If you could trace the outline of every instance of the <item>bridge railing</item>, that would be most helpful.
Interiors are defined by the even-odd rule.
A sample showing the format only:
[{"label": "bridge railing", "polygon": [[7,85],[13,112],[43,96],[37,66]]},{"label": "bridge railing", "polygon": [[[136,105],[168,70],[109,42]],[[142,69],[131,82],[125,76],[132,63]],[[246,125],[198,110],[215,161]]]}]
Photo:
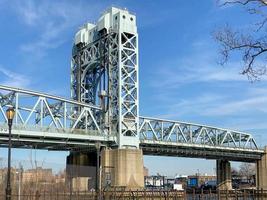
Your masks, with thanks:
[{"label": "bridge railing", "polygon": [[143,141],[158,142],[166,144],[174,144],[172,143],[181,144],[191,144],[201,145],[221,147],[227,147],[247,149],[258,149],[256,142],[251,134],[242,132],[225,129],[209,126],[197,124],[162,119],[146,117],[140,117],[139,119],[140,127],[139,125],[140,140]]},{"label": "bridge railing", "polygon": [[84,135],[84,133],[93,133],[99,135],[103,135],[104,133],[101,128],[100,123],[98,116],[100,115],[101,109],[96,106],[82,103],[55,96],[50,95],[36,92],[28,90],[24,90],[17,88],[9,87],[0,85],[0,123],[6,123],[7,119],[5,114],[5,110],[9,107],[15,107],[14,128],[18,127],[27,129],[28,127],[32,129],[32,127],[42,129],[46,128],[58,132],[78,133],[82,131]]}]

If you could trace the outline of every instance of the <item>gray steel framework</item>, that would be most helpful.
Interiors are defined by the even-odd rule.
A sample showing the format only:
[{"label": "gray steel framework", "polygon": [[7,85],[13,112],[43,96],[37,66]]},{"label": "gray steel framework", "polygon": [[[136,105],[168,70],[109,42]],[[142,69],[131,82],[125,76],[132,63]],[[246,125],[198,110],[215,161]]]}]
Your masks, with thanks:
[{"label": "gray steel framework", "polygon": [[[96,106],[54,96],[17,88],[12,88],[4,86],[0,86],[1,93],[0,96],[0,140],[3,146],[6,144],[7,138],[7,121],[4,110],[12,106],[16,109],[12,134],[13,138],[12,139],[16,146],[30,147],[35,146],[41,148],[59,148],[66,149],[70,148],[87,147],[94,144],[95,142],[100,141],[104,144],[114,140],[112,134],[107,135],[100,127],[100,122],[95,118],[96,113],[100,112],[100,108]],[[74,107],[79,109],[75,110]]]},{"label": "gray steel framework", "polygon": [[135,16],[123,9],[112,8],[104,13],[96,25],[88,24],[76,34],[71,63],[71,100],[37,92],[4,86],[0,86],[0,145],[6,145],[8,136],[7,125],[5,110],[11,106],[15,107],[15,114],[14,127],[12,133],[12,139],[15,147],[21,147],[70,150],[93,148],[97,142],[112,148],[142,148],[146,155],[160,155],[198,157],[216,159],[225,158],[231,160],[254,161],[260,158],[264,151],[259,149],[252,135],[247,133],[214,127],[204,125],[139,116],[138,47],[138,37]]},{"label": "gray steel framework", "polygon": [[152,141],[156,143],[167,144],[173,143],[180,144],[203,145],[219,147],[247,148],[250,149],[258,149],[257,145],[254,139],[251,134],[246,133],[232,130],[209,126],[191,123],[182,122],[170,120],[158,119],[156,118],[140,117],[140,141]]},{"label": "gray steel framework", "polygon": [[[56,150],[62,150],[85,149],[94,148],[95,143],[99,141],[102,145],[111,146],[116,145],[118,135],[114,133],[107,134],[95,117],[94,113],[100,112],[100,108],[96,106],[45,94],[22,89],[9,87],[0,85],[0,142],[1,146],[6,146],[8,138],[8,129],[4,111],[10,106],[14,106],[16,111],[12,136],[12,140],[15,147],[22,148],[40,148]],[[258,148],[251,134],[197,124],[144,117],[139,117],[140,146],[143,150],[145,155],[162,155],[175,156],[198,157],[212,159],[225,157],[230,160],[254,161],[260,158],[264,151]],[[78,124],[85,122],[86,125],[79,127]],[[79,111],[71,108],[78,108]]]},{"label": "gray steel framework", "polygon": [[199,158],[212,159],[224,159],[234,161],[253,162],[260,159],[263,154],[263,150],[257,149],[251,149],[224,147],[216,146],[202,145],[171,143],[167,143],[148,141],[140,141],[140,147],[143,151],[143,155],[165,156],[182,157]]},{"label": "gray steel framework", "polygon": [[108,133],[115,132],[117,133],[118,144],[120,147],[127,146],[134,146],[138,148],[139,135],[138,132],[138,117],[139,113],[138,106],[138,59],[137,54],[138,50],[137,43],[137,34],[122,32],[119,30],[110,30],[110,32],[101,36],[96,41],[85,46],[79,45],[74,47],[71,68],[71,97],[75,100],[96,105],[96,104],[100,104],[102,108],[102,114],[98,116],[98,117],[101,122],[103,130]]}]

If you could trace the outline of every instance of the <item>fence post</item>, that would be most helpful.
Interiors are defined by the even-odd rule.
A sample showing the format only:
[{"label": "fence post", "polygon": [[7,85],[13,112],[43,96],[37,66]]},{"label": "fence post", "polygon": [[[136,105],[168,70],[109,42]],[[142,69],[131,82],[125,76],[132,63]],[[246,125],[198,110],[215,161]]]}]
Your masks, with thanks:
[{"label": "fence post", "polygon": [[144,199],[146,200],[146,188],[144,191]]},{"label": "fence post", "polygon": [[[166,191],[163,191],[164,199],[167,200],[167,198]],[[160,194],[160,196],[161,196],[161,195]]]}]

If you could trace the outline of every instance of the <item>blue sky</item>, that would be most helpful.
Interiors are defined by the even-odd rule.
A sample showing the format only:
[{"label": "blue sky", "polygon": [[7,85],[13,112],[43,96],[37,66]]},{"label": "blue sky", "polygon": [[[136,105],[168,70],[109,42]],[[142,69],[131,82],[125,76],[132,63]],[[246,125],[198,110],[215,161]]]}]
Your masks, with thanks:
[{"label": "blue sky", "polygon": [[[267,112],[267,80],[264,76],[262,81],[251,84],[246,77],[240,75],[241,63],[237,55],[224,67],[217,64],[219,60],[218,47],[212,38],[211,33],[217,28],[227,23],[241,29],[247,28],[255,20],[240,7],[236,6],[218,7],[215,0],[201,1],[197,0],[183,1],[172,0],[166,1],[161,0],[131,1],[99,1],[79,0],[75,1],[15,0],[0,0],[0,53],[0,84],[10,85],[44,92],[66,97],[70,97],[70,60],[73,37],[78,28],[86,22],[93,22],[97,20],[101,12],[112,5],[125,8],[137,14],[139,38],[140,98],[140,113],[145,116],[150,116],[199,123],[252,132],[259,145],[267,144],[267,137],[265,133],[267,126],[266,120]],[[150,174],[163,173],[168,175],[196,173],[197,169],[202,173],[214,173],[215,161],[182,158],[152,157],[145,156],[145,164],[150,170]],[[37,157],[40,161],[44,160],[48,163],[56,163],[60,166],[65,166],[65,153],[54,153],[43,151],[36,151]],[[15,150],[13,156],[14,160],[29,160],[30,151]],[[6,149],[0,149],[0,157],[6,157]]]}]

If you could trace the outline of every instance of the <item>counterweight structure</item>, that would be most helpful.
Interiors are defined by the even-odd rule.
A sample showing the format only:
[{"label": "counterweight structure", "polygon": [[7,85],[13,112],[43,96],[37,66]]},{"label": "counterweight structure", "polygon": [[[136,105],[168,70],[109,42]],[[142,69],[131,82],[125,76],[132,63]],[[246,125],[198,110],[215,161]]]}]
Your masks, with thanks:
[{"label": "counterweight structure", "polygon": [[[138,77],[138,37],[136,23],[136,17],[128,11],[112,7],[102,15],[96,24],[86,24],[76,33],[74,43],[71,70],[71,98],[80,102],[102,106],[102,111],[95,114],[103,129],[107,135],[117,135],[117,143],[119,148],[139,148],[139,133],[138,129],[139,123],[139,105],[138,92],[139,88]],[[89,123],[93,124],[91,121],[81,122],[81,126]]]}]

